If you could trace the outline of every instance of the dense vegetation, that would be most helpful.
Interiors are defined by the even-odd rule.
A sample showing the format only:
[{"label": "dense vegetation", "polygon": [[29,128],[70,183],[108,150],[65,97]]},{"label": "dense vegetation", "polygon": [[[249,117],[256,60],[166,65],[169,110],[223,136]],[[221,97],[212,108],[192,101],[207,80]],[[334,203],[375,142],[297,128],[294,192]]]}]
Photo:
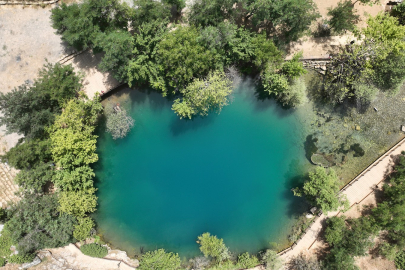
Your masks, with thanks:
[{"label": "dense vegetation", "polygon": [[[97,160],[94,130],[98,116],[102,109],[98,99],[88,100],[83,93],[78,92],[82,88],[81,79],[70,66],[53,65],[48,63],[39,73],[39,77],[32,86],[23,85],[9,93],[0,95],[0,107],[4,114],[0,119],[1,123],[7,126],[7,132],[16,132],[24,136],[19,143],[2,157],[3,162],[7,161],[11,166],[20,169],[15,180],[20,187],[21,201],[11,205],[1,217],[7,221],[0,237],[0,256],[10,262],[19,263],[32,260],[32,255],[38,249],[58,247],[79,240],[83,240],[90,236],[94,223],[87,214],[93,212],[97,204],[93,182],[94,173],[89,165]],[[10,245],[15,245],[20,253],[11,256]]]},{"label": "dense vegetation", "polygon": [[101,258],[105,257],[108,253],[108,249],[105,247],[95,243],[90,243],[92,244],[86,244],[81,246],[80,249],[81,250],[83,254],[93,257]]}]

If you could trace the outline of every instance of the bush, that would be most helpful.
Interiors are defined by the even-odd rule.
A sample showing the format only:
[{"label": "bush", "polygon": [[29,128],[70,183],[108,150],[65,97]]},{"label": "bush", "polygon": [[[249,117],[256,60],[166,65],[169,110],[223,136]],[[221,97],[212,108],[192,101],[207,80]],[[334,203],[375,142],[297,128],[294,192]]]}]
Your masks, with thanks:
[{"label": "bush", "polygon": [[265,269],[270,270],[278,270],[282,268],[282,261],[280,257],[278,256],[276,251],[269,249],[268,249],[263,253],[261,254],[261,258],[260,262],[264,264],[265,265]]},{"label": "bush", "polygon": [[402,252],[399,252],[395,258],[394,263],[395,261],[395,265],[397,269],[405,269],[405,251],[400,251]]},{"label": "bush", "polygon": [[8,263],[13,263],[20,264],[30,262],[32,262],[35,257],[35,254],[27,254],[23,255],[17,254],[18,255],[13,255],[8,258]]},{"label": "bush", "polygon": [[386,242],[384,242],[378,245],[378,253],[382,256],[386,258],[391,261],[394,261],[398,252],[397,246],[395,245],[390,244]]},{"label": "bush", "polygon": [[0,257],[0,267],[2,267],[6,264],[6,260],[4,258]]},{"label": "bush", "polygon": [[93,243],[91,244],[86,244],[82,246],[81,246],[80,250],[81,250],[83,254],[93,257],[101,258],[105,257],[108,253],[108,249],[105,247],[98,244]]},{"label": "bush", "polygon": [[256,256],[252,255],[252,256],[247,252],[238,256],[238,265],[243,268],[246,269],[252,268],[258,265],[259,263],[259,261]]},{"label": "bush", "polygon": [[140,263],[139,270],[172,270],[179,269],[181,265],[181,261],[179,256],[180,255],[169,252],[171,253],[166,253],[164,249],[159,249],[154,251],[148,252],[141,257]]}]

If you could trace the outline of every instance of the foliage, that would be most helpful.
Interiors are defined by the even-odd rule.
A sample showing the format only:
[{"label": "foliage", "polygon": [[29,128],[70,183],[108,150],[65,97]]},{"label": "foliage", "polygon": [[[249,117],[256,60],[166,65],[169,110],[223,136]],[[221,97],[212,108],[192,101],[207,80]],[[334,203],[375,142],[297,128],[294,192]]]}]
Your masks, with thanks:
[{"label": "foliage", "polygon": [[188,20],[191,25],[204,27],[209,26],[216,26],[221,23],[226,19],[232,22],[234,21],[235,12],[233,8],[235,1],[233,0],[198,0],[194,1],[190,8],[190,11],[188,16]]},{"label": "foliage", "polygon": [[383,242],[378,245],[378,254],[382,256],[391,261],[394,261],[398,253],[398,249],[396,245],[393,245],[386,242]]},{"label": "foliage", "polygon": [[130,86],[134,85],[136,83],[149,83],[153,88],[160,89],[165,87],[164,77],[161,73],[157,62],[158,46],[168,31],[167,22],[158,20],[147,23],[143,23],[139,26],[137,34],[133,38],[132,52],[133,58],[129,61],[127,69],[128,77],[128,82]]},{"label": "foliage", "polygon": [[22,85],[8,93],[0,93],[0,109],[4,113],[0,118],[0,125],[6,125],[8,134],[14,132],[24,135],[26,140],[46,137],[46,133],[45,128],[53,123],[55,116],[53,115],[59,113],[64,102],[68,99],[74,97],[81,86],[81,79],[75,73],[71,65],[63,66],[59,64],[52,65],[47,63],[39,73],[39,77],[34,83],[32,87],[27,86],[26,84]]},{"label": "foliage", "polygon": [[18,204],[12,206],[11,210],[13,214],[11,218],[5,225],[4,230],[9,231],[13,243],[18,243],[18,249],[21,254],[29,254],[39,249],[46,248],[52,248],[66,245],[72,241],[72,233],[75,220],[72,216],[59,213],[57,210],[58,204],[56,195],[49,195],[43,196],[26,194]]},{"label": "foliage", "polygon": [[229,96],[232,92],[232,85],[230,81],[226,76],[224,72],[216,71],[209,74],[205,80],[196,79],[183,90],[181,90],[184,96],[180,103],[180,99],[175,100],[172,108],[182,119],[187,117],[191,119],[193,115],[197,115],[198,114],[203,116],[207,115],[211,111],[220,112],[222,108],[229,103]]},{"label": "foliage", "polygon": [[196,28],[179,26],[175,30],[168,33],[159,44],[157,59],[159,65],[159,69],[164,76],[167,85],[157,85],[165,96],[168,88],[175,90],[182,90],[194,77],[206,75],[217,63],[215,60],[218,56],[208,50],[198,43],[198,32]]},{"label": "foliage", "polygon": [[36,166],[31,169],[21,170],[16,176],[14,180],[16,184],[20,187],[20,190],[24,193],[32,193],[30,192],[39,193],[44,193],[44,187],[47,183],[52,182],[53,177],[55,172],[53,167],[49,164],[43,163]]},{"label": "foliage", "polygon": [[343,241],[345,231],[346,231],[345,217],[343,216],[339,217],[335,216],[334,217],[328,218],[326,222],[327,226],[325,230],[325,238],[327,243],[332,246],[339,243]]},{"label": "foliage", "polygon": [[257,257],[253,255],[251,255],[247,252],[243,253],[238,256],[238,266],[245,269],[252,268],[258,265],[259,263],[259,261]]},{"label": "foliage", "polygon": [[52,155],[55,162],[64,169],[71,168],[74,166],[81,166],[96,162],[98,158],[97,154],[95,153],[97,136],[92,134],[94,131],[97,118],[102,109],[102,107],[97,97],[93,101],[73,100],[69,101],[62,114],[56,118],[54,125],[49,129],[52,146]]},{"label": "foliage", "polygon": [[283,64],[274,63],[266,69],[262,75],[262,80],[261,80],[264,90],[270,94],[274,94],[283,104],[294,107],[299,106],[306,102],[306,88],[305,84],[302,79],[299,79],[300,76],[306,73],[302,63],[299,59],[302,57],[302,52],[294,55],[292,59],[284,62]]},{"label": "foliage", "polygon": [[[320,208],[325,214],[330,211],[334,211],[341,207],[347,208],[349,206],[346,198],[338,194],[339,190],[339,180],[334,170],[330,168],[327,172],[325,168],[318,166],[314,171],[309,173],[309,180],[305,182],[303,188],[302,193],[304,194],[308,201]],[[301,195],[300,193],[295,195]]]},{"label": "foliage", "polygon": [[85,218],[78,218],[78,224],[76,225],[74,225],[74,229],[73,234],[74,238],[80,241],[84,240],[91,236],[90,233],[92,229],[95,225],[93,220],[92,219],[88,217],[83,217]]},{"label": "foliage", "polygon": [[85,191],[71,192],[69,191],[61,192],[59,196],[59,202],[60,206],[58,208],[59,212],[70,214],[68,215],[73,215],[80,218],[84,217],[88,213],[95,212],[97,203],[97,198],[94,194],[95,190],[94,188],[87,192]]},{"label": "foliage", "polygon": [[400,25],[405,25],[405,3],[403,2],[394,6],[391,11],[390,15],[397,18]]},{"label": "foliage", "polygon": [[297,78],[299,79],[294,79],[287,89],[285,89],[281,96],[280,94],[279,100],[283,105],[293,107],[297,107],[304,104],[308,101],[307,94],[307,88],[305,82],[302,78]]},{"label": "foliage", "polygon": [[6,263],[6,259],[1,257],[0,258],[0,267],[3,267]]},{"label": "foliage", "polygon": [[282,262],[281,258],[278,256],[276,251],[269,249],[268,249],[263,253],[261,255],[260,261],[263,265],[264,264],[266,270],[277,270],[281,269],[283,265]]},{"label": "foliage", "polygon": [[128,115],[127,114],[125,109],[118,107],[117,111],[114,110],[114,105],[112,104],[107,104],[104,110],[104,113],[106,117],[106,131],[111,134],[114,140],[119,138],[123,138],[128,134],[130,130],[134,125],[134,120]]},{"label": "foliage", "polygon": [[289,263],[288,263],[290,268],[296,270],[319,270],[323,269],[321,264],[316,258],[310,257],[305,256],[302,252],[300,254],[290,259]]},{"label": "foliage", "polygon": [[399,252],[395,258],[394,263],[395,261],[395,265],[397,269],[405,269],[405,251],[400,251],[402,252]]},{"label": "foliage", "polygon": [[[253,64],[260,70],[265,69],[268,64],[275,65],[280,65],[283,60],[282,53],[278,50],[273,41],[267,39],[265,33],[261,34],[258,34],[253,37],[251,42],[254,47],[254,57]],[[283,68],[285,68],[288,74],[289,68],[296,68],[296,62],[294,57],[294,61],[288,61],[284,64]]]},{"label": "foliage", "polygon": [[105,247],[95,243],[90,243],[92,244],[86,244],[81,246],[80,249],[81,250],[83,254],[93,257],[101,258],[105,257],[108,253],[108,249]]},{"label": "foliage", "polygon": [[223,261],[227,259],[229,259],[230,255],[228,248],[224,245],[223,239],[220,239],[215,236],[211,236],[210,233],[203,233],[202,235],[198,236],[198,242],[200,246],[200,251],[207,257],[209,256],[213,258],[218,262]]},{"label": "foliage", "polygon": [[4,219],[5,221],[5,219],[7,215],[6,210],[0,207],[0,221],[1,223]]},{"label": "foliage", "polygon": [[373,216],[377,224],[388,232],[387,236],[391,243],[402,249],[405,247],[405,184],[404,180],[405,172],[405,157],[401,155],[398,162],[394,168],[394,172],[391,176],[389,184],[384,185],[384,194],[385,200],[379,204],[377,208],[373,209]]},{"label": "foliage", "polygon": [[243,16],[245,21],[249,20],[256,29],[263,28],[267,29],[268,33],[279,43],[287,44],[292,41],[295,41],[303,35],[313,21],[319,17],[315,3],[311,0],[296,0],[274,1],[257,1],[243,0],[241,3]]},{"label": "foliage", "polygon": [[331,16],[329,23],[332,29],[338,34],[340,34],[346,30],[352,31],[355,29],[355,25],[358,23],[360,16],[356,14],[356,10],[354,8],[354,4],[350,0],[346,0],[338,3],[338,5],[334,8],[329,8],[328,15]]},{"label": "foliage", "polygon": [[132,21],[132,25],[136,30],[139,26],[144,23],[151,23],[158,20],[166,20],[170,19],[171,15],[170,8],[171,10],[171,5],[168,4],[167,1],[161,1],[139,0],[134,0],[134,4],[137,8],[133,9]]},{"label": "foliage", "polygon": [[13,167],[21,170],[33,168],[41,164],[46,163],[52,160],[50,140],[45,140],[33,139],[23,143],[19,143],[14,147],[12,148],[1,158],[3,162],[7,162]]},{"label": "foliage", "polygon": [[[121,82],[128,81],[127,75],[127,67],[129,62],[132,57],[132,50],[133,38],[130,33],[125,30],[123,31],[116,31],[109,33],[99,33],[96,37],[94,41],[95,47],[94,52],[103,51],[104,54],[100,63],[98,67],[103,71],[109,71],[113,72],[114,78]],[[156,1],[149,1],[152,2]]]},{"label": "foliage", "polygon": [[63,40],[78,50],[86,49],[92,46],[95,39],[99,32],[107,33],[116,30],[127,30],[131,15],[129,7],[125,4],[121,4],[119,0],[86,0],[79,4],[74,3],[68,6],[64,3],[52,10],[51,21],[52,19],[52,27],[57,30],[57,33],[61,35]]},{"label": "foliage", "polygon": [[11,255],[12,251],[10,249],[13,244],[11,237],[10,232],[4,229],[3,229],[1,234],[0,237],[0,259],[1,257],[5,257],[7,258]]},{"label": "foliage", "polygon": [[172,253],[168,253],[163,249],[159,249],[157,250],[148,252],[142,256],[140,261],[140,265],[138,269],[143,270],[174,270],[179,269],[181,265],[181,261],[179,255],[177,254]]},{"label": "foliage", "polygon": [[64,170],[62,169],[55,171],[52,179],[57,188],[62,189],[60,190],[75,192],[80,191],[84,191],[89,193],[93,193],[93,179],[95,175],[91,167],[87,165],[83,165],[85,166],[76,167],[71,170]]},{"label": "foliage", "polygon": [[26,254],[22,255],[20,254],[16,254],[11,256],[8,258],[8,263],[12,263],[19,264],[25,263],[32,262],[35,257],[35,254]]}]

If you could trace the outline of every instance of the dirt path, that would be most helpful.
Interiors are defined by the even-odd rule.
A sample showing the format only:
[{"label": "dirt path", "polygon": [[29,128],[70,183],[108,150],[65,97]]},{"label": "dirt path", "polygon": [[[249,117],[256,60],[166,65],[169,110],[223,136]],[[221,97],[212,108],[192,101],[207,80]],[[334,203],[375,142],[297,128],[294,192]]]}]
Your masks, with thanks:
[{"label": "dirt path", "polygon": [[[368,203],[367,197],[373,194],[376,188],[385,178],[388,172],[392,169],[393,164],[392,156],[398,155],[403,151],[405,151],[405,139],[403,139],[393,148],[387,152],[365,170],[342,190],[342,193],[346,195],[352,208],[362,207]],[[281,255],[283,259],[287,260],[294,256],[296,256],[302,252],[307,253],[316,253],[317,249],[323,246],[322,239],[319,238],[319,234],[323,227],[327,218],[341,214],[340,212],[336,211],[335,212],[331,212],[326,215],[322,215],[312,224],[307,232],[297,244],[294,248]]]}]

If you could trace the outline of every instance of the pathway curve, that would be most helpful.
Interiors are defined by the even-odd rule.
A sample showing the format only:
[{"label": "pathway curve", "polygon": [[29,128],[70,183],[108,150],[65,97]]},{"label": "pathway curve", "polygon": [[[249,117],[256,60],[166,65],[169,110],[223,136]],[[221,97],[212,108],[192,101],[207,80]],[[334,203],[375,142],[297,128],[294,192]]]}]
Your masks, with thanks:
[{"label": "pathway curve", "polygon": [[[405,138],[404,138],[374,162],[342,189],[341,192],[346,195],[352,208],[358,205],[369,195],[373,193],[377,185],[383,181],[388,172],[392,169],[393,161],[392,157],[398,155],[403,151],[405,151]],[[281,252],[280,255],[283,259],[288,260],[292,257],[304,252],[314,249],[319,243],[315,242],[321,242],[318,237],[326,218],[338,215],[339,211],[334,212],[331,212],[326,215],[322,215],[315,220],[300,240],[295,243],[292,247]]]}]

